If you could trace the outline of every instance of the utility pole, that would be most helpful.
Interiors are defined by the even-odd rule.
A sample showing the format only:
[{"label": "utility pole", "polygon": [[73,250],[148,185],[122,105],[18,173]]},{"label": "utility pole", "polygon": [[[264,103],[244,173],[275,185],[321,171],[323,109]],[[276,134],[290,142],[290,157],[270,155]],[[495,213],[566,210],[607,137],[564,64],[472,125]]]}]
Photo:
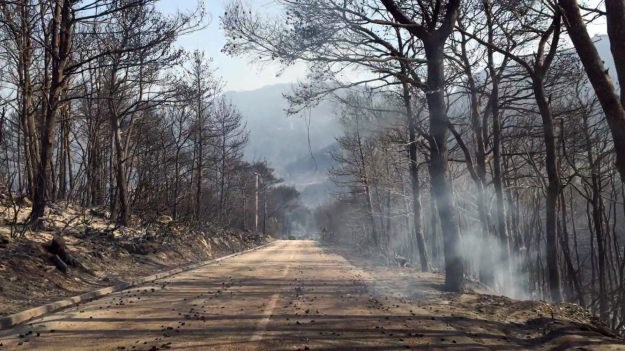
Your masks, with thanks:
[{"label": "utility pole", "polygon": [[259,227],[259,187],[260,177],[259,173],[255,172],[256,179],[255,180],[255,232],[258,233]]},{"label": "utility pole", "polygon": [[244,190],[243,195],[243,230],[246,231],[247,229],[247,217],[246,219],[247,213],[247,197]]},{"label": "utility pole", "polygon": [[266,191],[263,191],[263,234],[266,234],[266,228],[267,212],[266,214],[267,208],[267,204]]}]

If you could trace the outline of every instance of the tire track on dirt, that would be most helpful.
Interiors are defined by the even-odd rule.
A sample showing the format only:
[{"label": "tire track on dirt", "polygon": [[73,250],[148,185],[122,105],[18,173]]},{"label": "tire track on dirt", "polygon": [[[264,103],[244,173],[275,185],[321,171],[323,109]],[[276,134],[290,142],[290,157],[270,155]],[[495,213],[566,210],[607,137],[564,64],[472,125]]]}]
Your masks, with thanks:
[{"label": "tire track on dirt", "polygon": [[[249,340],[249,342],[256,343],[262,340],[267,329],[268,324],[271,320],[273,313],[277,306],[277,303],[281,296],[281,292],[277,292],[272,296],[270,301],[267,306],[263,312],[264,318],[259,321],[258,326],[256,330]],[[281,277],[282,278],[286,278],[289,273],[291,268],[291,264],[287,264]],[[293,252],[289,257],[289,261],[293,261],[294,256]]]}]

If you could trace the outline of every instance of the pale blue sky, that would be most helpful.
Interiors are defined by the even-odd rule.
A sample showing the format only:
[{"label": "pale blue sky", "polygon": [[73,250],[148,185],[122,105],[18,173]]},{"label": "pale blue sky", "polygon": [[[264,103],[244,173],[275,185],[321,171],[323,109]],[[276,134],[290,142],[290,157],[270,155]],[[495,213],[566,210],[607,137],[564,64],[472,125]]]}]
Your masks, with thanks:
[{"label": "pale blue sky", "polygon": [[[206,55],[214,59],[214,65],[225,82],[225,90],[252,90],[271,84],[293,82],[305,75],[305,68],[301,66],[288,69],[278,77],[281,68],[276,65],[262,64],[264,65],[251,64],[247,58],[231,57],[220,53],[225,41],[223,33],[219,27],[219,17],[224,11],[224,5],[228,0],[206,0],[207,10],[210,15],[210,23],[207,28],[183,37],[179,40],[179,45],[188,50],[200,49],[204,51]],[[178,9],[183,10],[190,10],[197,7],[197,0],[160,0],[159,7],[166,12],[174,12]],[[254,0],[253,4],[257,4],[261,11],[270,10],[273,6],[273,0]]]}]

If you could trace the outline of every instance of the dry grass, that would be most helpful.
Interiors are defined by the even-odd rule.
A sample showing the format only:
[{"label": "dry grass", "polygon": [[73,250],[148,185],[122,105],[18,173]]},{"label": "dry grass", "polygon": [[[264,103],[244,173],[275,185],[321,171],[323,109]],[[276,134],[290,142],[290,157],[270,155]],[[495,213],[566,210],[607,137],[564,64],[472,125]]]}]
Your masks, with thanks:
[{"label": "dry grass", "polygon": [[[30,207],[23,207],[17,215],[11,206],[3,205],[0,209],[0,280],[0,316],[12,313],[129,279],[148,275],[185,264],[206,260],[250,248],[259,244],[259,238],[254,238],[248,233],[225,230],[198,231],[173,223],[164,224],[152,223],[146,225],[134,217],[132,227],[116,228],[106,217],[106,213],[64,204],[55,204],[46,213],[45,230],[33,232],[25,229],[20,223],[26,220]],[[51,263],[45,247],[55,235],[63,235],[69,252],[85,267],[75,267],[67,275],[61,272]],[[18,218],[17,223],[12,220]]]}]

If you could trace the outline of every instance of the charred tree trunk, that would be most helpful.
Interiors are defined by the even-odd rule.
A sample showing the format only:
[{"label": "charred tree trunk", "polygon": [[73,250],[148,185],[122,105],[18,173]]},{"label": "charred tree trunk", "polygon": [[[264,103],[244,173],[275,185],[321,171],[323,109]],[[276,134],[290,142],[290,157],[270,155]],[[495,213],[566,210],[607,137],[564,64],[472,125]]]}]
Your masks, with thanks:
[{"label": "charred tree trunk", "polygon": [[583,130],[585,141],[586,156],[591,172],[591,185],[592,197],[590,202],[592,227],[595,235],[597,246],[598,275],[599,283],[599,312],[600,318],[604,321],[609,321],[608,291],[606,281],[607,266],[606,265],[606,259],[605,239],[603,221],[602,217],[604,208],[603,207],[601,195],[600,163],[596,161],[592,149],[592,143],[589,131],[588,116],[584,113],[583,120]]},{"label": "charred tree trunk", "polygon": [[416,132],[416,117],[413,112],[410,91],[408,83],[402,82],[403,92],[403,96],[408,124],[409,138],[409,143],[408,147],[409,155],[409,170],[410,176],[413,207],[413,216],[414,236],[419,250],[421,270],[425,272],[429,270],[429,259],[425,243],[422,226],[421,184],[420,183],[418,165]]},{"label": "charred tree trunk", "polygon": [[51,75],[45,108],[43,127],[40,142],[40,153],[34,190],[32,211],[30,215],[30,222],[35,227],[40,227],[47,203],[50,187],[50,176],[53,147],[55,143],[55,132],[62,93],[66,89],[67,80],[65,74],[65,68],[70,57],[73,26],[72,11],[71,6],[72,2],[68,0],[56,1],[51,22],[51,40],[49,49],[51,60]]},{"label": "charred tree trunk", "polygon": [[[442,228],[444,245],[446,279],[445,286],[448,291],[462,291],[464,287],[464,264],[460,251],[460,235],[452,193],[451,181],[448,177],[448,158],[447,139],[449,124],[445,100],[445,81],[444,46],[455,25],[459,14],[460,0],[449,0],[443,14],[441,14],[442,21],[439,28],[435,28],[436,23],[426,26],[415,23],[413,19],[409,18],[393,0],[381,0],[382,4],[398,23],[405,25],[408,31],[423,42],[427,64],[427,81],[425,87],[426,98],[429,111],[430,133],[429,139],[431,156],[430,171],[432,187],[432,195],[435,197]],[[434,11],[439,14],[440,7]]]},{"label": "charred tree trunk", "polygon": [[[501,150],[502,151],[501,141],[502,131],[501,118],[499,104],[499,76],[495,68],[494,51],[491,46],[487,47],[488,55],[488,70],[491,77],[491,92],[489,100],[489,109],[492,115],[493,142],[492,146],[493,152],[493,183],[495,192],[496,200],[495,212],[497,231],[502,250],[501,257],[501,262],[506,262],[507,267],[504,267],[506,271],[510,271],[510,264],[511,252],[509,234],[506,225],[506,218],[503,185],[502,160]],[[493,21],[489,1],[483,1],[488,27],[488,42],[490,46],[494,44]]]},{"label": "charred tree trunk", "polygon": [[464,289],[464,264],[460,251],[461,240],[458,226],[456,210],[453,201],[451,181],[448,176],[448,156],[447,141],[449,124],[444,96],[445,92],[444,61],[443,41],[431,39],[424,42],[427,61],[428,76],[426,93],[430,124],[430,146],[431,158],[430,171],[432,186],[432,195],[435,197],[443,235],[443,246],[445,257],[445,269],[446,275],[445,288],[450,291],[460,291]]},{"label": "charred tree trunk", "polygon": [[[460,43],[461,49],[461,58],[467,82],[470,104],[471,129],[473,133],[475,148],[475,174],[478,178],[474,180],[477,193],[477,205],[478,213],[481,225],[481,232],[482,241],[479,265],[479,275],[480,281],[489,286],[495,286],[494,260],[492,256],[493,248],[491,244],[491,240],[489,218],[486,202],[485,190],[487,186],[486,171],[485,131],[480,116],[478,96],[478,91],[472,70],[466,46],[468,40],[463,33],[461,33],[462,39]],[[495,75],[492,79],[496,79]]]},{"label": "charred tree trunk", "polygon": [[26,170],[28,182],[27,192],[32,198],[33,193],[36,168],[39,163],[39,140],[37,140],[37,130],[34,118],[34,112],[32,107],[33,91],[32,82],[30,72],[32,64],[32,48],[31,33],[28,27],[28,6],[24,3],[21,7],[22,34],[21,32],[22,44],[20,50],[20,60],[18,69],[18,73],[21,83],[20,112],[25,139],[24,148],[26,163]]},{"label": "charred tree trunk", "polygon": [[127,226],[129,222],[129,212],[128,191],[125,168],[125,154],[124,149],[122,146],[122,137],[118,119],[116,115],[112,113],[111,117],[111,126],[114,140],[116,187],[117,202],[119,209],[117,220],[120,225]]},{"label": "charred tree trunk", "polygon": [[172,211],[172,217],[175,222],[178,218],[178,203],[180,195],[179,196],[180,182],[180,156],[181,148],[177,146],[175,157],[175,169],[174,176],[175,174],[173,194]]},{"label": "charred tree trunk", "polygon": [[380,248],[380,241],[378,233],[376,229],[375,212],[370,186],[370,180],[368,176],[367,167],[367,163],[366,161],[362,143],[362,139],[360,133],[360,129],[357,121],[356,133],[358,152],[358,156],[360,159],[360,170],[362,181],[363,186],[365,193],[365,198],[367,209],[367,219],[368,219],[371,231],[371,238],[375,247],[376,248]]},{"label": "charred tree trunk", "polygon": [[[222,135],[221,146],[220,144],[221,150],[220,168],[219,191],[219,220],[223,223],[225,216],[225,210],[226,196],[225,192],[226,172],[226,155],[227,151],[226,144],[226,135]],[[263,229],[264,227],[264,221],[263,223]]]},{"label": "charred tree trunk", "polygon": [[60,139],[59,148],[57,153],[58,163],[58,199],[67,200],[69,188],[68,187],[70,182],[71,172],[70,131],[71,126],[69,118],[70,118],[69,104],[65,104],[63,107],[63,112],[62,119],[60,122]]},{"label": "charred tree trunk", "polygon": [[196,72],[197,92],[197,113],[196,147],[196,157],[197,157],[195,186],[196,190],[194,213],[195,220],[200,220],[201,213],[202,190],[204,151],[204,112],[202,98],[201,76],[199,76],[199,72]]},{"label": "charred tree trunk", "polygon": [[[3,29],[6,29],[6,37],[12,44],[16,51],[14,57],[16,66],[17,84],[17,109],[21,131],[24,137],[22,143],[18,143],[18,147],[23,147],[25,164],[26,186],[24,187],[20,176],[20,191],[25,187],[27,195],[32,198],[34,190],[34,185],[40,153],[37,127],[35,121],[33,103],[34,91],[31,73],[33,62],[33,41],[32,6],[28,0],[0,3],[0,13],[3,19]],[[20,173],[22,169],[18,168]]]},{"label": "charred tree trunk", "polygon": [[126,159],[126,149],[124,146],[118,110],[120,98],[118,89],[119,83],[117,80],[120,59],[119,54],[114,60],[110,74],[108,97],[108,111],[113,142],[113,150],[115,157],[114,165],[116,185],[115,198],[111,198],[111,203],[119,205],[114,208],[119,210],[114,218],[112,210],[112,218],[117,219],[117,223],[124,226],[128,226],[130,213],[129,210],[128,187],[126,177],[125,163]]},{"label": "charred tree trunk", "polygon": [[546,192],[546,222],[545,226],[547,271],[550,297],[552,301],[557,302],[562,300],[560,276],[558,264],[557,216],[557,205],[559,196],[561,189],[560,177],[558,168],[556,143],[553,119],[547,98],[544,90],[542,73],[538,72],[533,79],[533,90],[542,120],[543,134],[546,155],[545,160],[548,182]]},{"label": "charred tree trunk", "polygon": [[[625,93],[622,88],[620,98],[597,50],[587,30],[576,0],[559,0],[558,2],[564,13],[565,21],[569,34],[605,114],[607,122],[610,128],[616,154],[616,165],[622,179],[625,183]],[[606,4],[608,23],[608,33],[610,38],[611,48],[617,69],[617,73],[621,84],[625,84],[625,21],[625,3],[621,0],[607,0]]]},{"label": "charred tree trunk", "polygon": [[89,202],[90,206],[101,206],[104,200],[103,191],[103,185],[104,172],[102,156],[102,152],[100,144],[100,139],[98,136],[98,129],[91,122],[89,126],[90,134],[87,146],[87,163],[86,167],[89,198]]}]

